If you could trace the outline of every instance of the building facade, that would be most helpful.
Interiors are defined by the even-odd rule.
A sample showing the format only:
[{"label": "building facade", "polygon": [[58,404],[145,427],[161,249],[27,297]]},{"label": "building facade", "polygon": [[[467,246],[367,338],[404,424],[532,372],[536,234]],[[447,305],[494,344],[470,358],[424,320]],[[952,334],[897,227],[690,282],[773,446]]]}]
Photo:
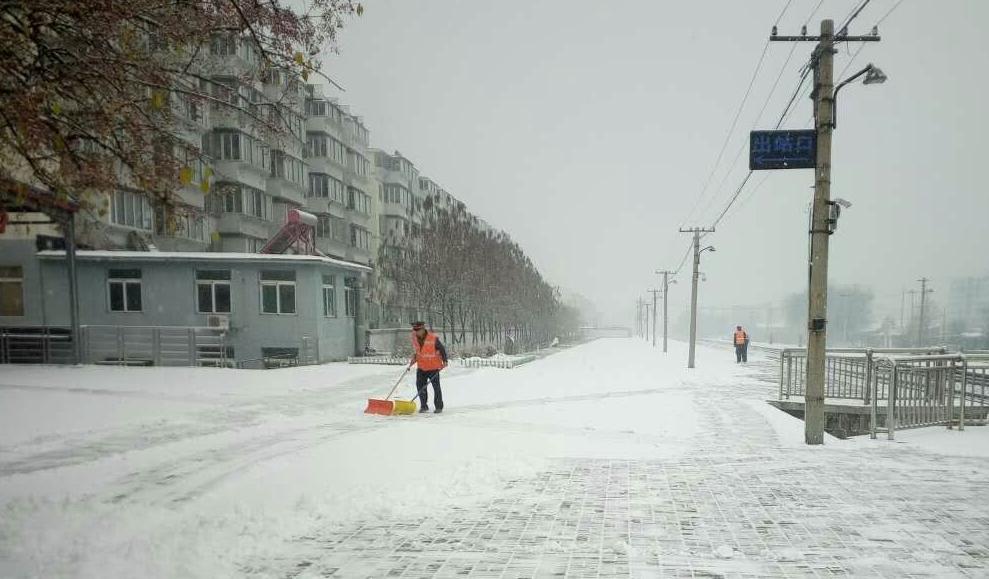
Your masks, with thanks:
[{"label": "building facade", "polygon": [[[230,279],[211,280],[230,287],[230,312],[212,312],[229,318],[231,345],[236,359],[260,355],[263,349],[286,347],[289,335],[301,335],[319,344],[318,360],[336,359],[361,349],[361,338],[355,338],[355,322],[347,315],[325,316],[320,313],[321,279],[332,279],[333,303],[346,304],[344,296],[366,296],[370,327],[395,327],[418,315],[401,304],[390,315],[381,303],[389,284],[372,271],[381,252],[404,245],[431,208],[467,210],[463,204],[401,154],[370,148],[370,135],[361,118],[317,87],[276,68],[263,71],[252,43],[232,34],[215,36],[197,69],[196,88],[210,99],[197,99],[177,90],[168,97],[178,139],[173,151],[181,167],[172,204],[157,207],[149,197],[125,186],[105,193],[96,203],[98,211],[75,216],[76,242],[80,248],[79,275],[81,324],[93,326],[206,326],[208,314],[194,301],[201,271],[224,270]],[[52,225],[12,226],[0,235],[0,327],[67,326],[64,259],[47,251],[63,233]],[[315,246],[324,257],[262,255],[258,253],[281,228],[294,208],[316,215]],[[263,273],[285,267],[294,271],[299,306],[293,314],[263,312]],[[141,310],[117,311],[109,293],[110,272],[140,272],[140,277],[122,284],[141,288]],[[351,286],[375,290],[361,294]]]},{"label": "building facade", "polygon": [[[360,342],[360,291],[370,267],[318,256],[207,252],[102,251],[78,251],[79,316],[85,329],[118,328],[213,328],[224,334],[225,357],[234,363],[282,355],[312,362],[340,360],[355,354],[355,344]],[[68,280],[64,251],[39,250],[32,241],[5,241],[2,262],[4,306],[0,311],[0,327],[65,327],[69,326]],[[92,353],[87,362],[102,362],[108,357]]]}]

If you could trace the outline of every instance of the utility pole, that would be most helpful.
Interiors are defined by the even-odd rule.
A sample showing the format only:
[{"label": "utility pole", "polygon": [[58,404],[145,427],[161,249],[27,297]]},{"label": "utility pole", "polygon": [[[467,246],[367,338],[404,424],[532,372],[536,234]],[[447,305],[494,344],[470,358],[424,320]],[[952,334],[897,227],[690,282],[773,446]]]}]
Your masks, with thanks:
[{"label": "utility pole", "polygon": [[649,342],[649,302],[646,302],[642,305],[646,308],[643,310],[642,321],[642,327],[645,328],[645,332],[643,332],[642,337],[645,341]]},{"label": "utility pole", "polygon": [[708,228],[694,227],[692,228],[679,228],[680,233],[693,233],[693,265],[691,299],[690,337],[688,359],[688,368],[695,368],[695,362],[696,338],[697,328],[697,305],[699,272],[700,254],[702,251],[699,246],[700,238],[700,233],[713,233],[715,228]]},{"label": "utility pole", "polygon": [[[825,416],[824,412],[826,359],[827,290],[829,237],[833,230],[831,221],[832,205],[830,189],[832,131],[834,127],[834,95],[833,62],[835,35],[833,20],[827,19],[821,22],[820,36],[777,36],[774,29],[770,41],[818,41],[811,62],[814,72],[814,118],[816,122],[817,142],[815,170],[815,189],[812,210],[810,235],[808,332],[805,391],[805,443],[814,445],[823,444]],[[841,30],[838,38],[839,42],[878,41],[878,36],[849,36],[846,30]]]},{"label": "utility pole", "polygon": [[902,333],[904,324],[904,309],[906,290],[901,288],[901,293],[900,316],[900,329]]},{"label": "utility pole", "polygon": [[642,333],[642,299],[638,297],[636,304],[636,335],[641,337]]},{"label": "utility pole", "polygon": [[653,298],[652,307],[652,322],[653,326],[652,339],[652,346],[655,347],[656,345],[657,315],[657,294],[661,292],[661,290],[656,289],[646,290],[652,294]]},{"label": "utility pole", "polygon": [[934,289],[927,289],[927,283],[929,279],[925,277],[918,280],[921,284],[920,297],[920,309],[918,329],[918,338],[917,347],[924,347],[924,343],[926,330],[925,325],[926,320],[925,319],[926,295],[929,293],[933,293]]},{"label": "utility pole", "polygon": [[663,352],[666,353],[668,349],[668,291],[670,283],[669,276],[674,273],[666,270],[658,271],[656,273],[663,273],[663,315],[664,327],[663,348]]}]

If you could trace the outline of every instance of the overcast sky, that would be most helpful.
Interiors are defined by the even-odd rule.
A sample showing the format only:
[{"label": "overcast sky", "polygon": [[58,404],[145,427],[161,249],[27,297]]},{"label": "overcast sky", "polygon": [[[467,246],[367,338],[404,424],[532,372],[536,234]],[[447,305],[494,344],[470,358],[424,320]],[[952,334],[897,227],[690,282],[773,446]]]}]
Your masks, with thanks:
[{"label": "overcast sky", "polygon": [[[677,227],[711,224],[747,171],[747,149],[728,172],[782,69],[780,82],[757,126],[772,129],[797,85],[799,70],[810,54],[812,43],[800,43],[784,68],[793,44],[772,43],[707,193],[700,196],[776,19],[787,0],[597,1],[364,0],[365,13],[341,34],[339,55],[326,56],[326,71],[347,90],[337,95],[367,122],[373,146],[402,152],[421,170],[521,244],[550,282],[587,296],[614,320],[630,325],[635,300],[659,282],[653,270],[677,267],[689,240]],[[852,201],[831,241],[831,282],[873,285],[879,300],[899,304],[900,291],[922,276],[932,277],[937,291],[953,276],[989,273],[989,192],[981,176],[987,163],[989,124],[989,46],[984,40],[989,4],[986,0],[906,0],[879,26],[883,41],[865,46],[841,79],[874,62],[890,77],[884,85],[854,85],[842,89],[834,143],[832,195]],[[704,240],[718,249],[703,256],[701,302],[713,306],[765,303],[806,288],[807,206],[812,196],[812,170],[757,172],[715,233]],[[792,0],[779,25],[780,34],[797,34],[819,0]],[[897,0],[873,0],[850,27],[852,34],[866,34]],[[823,16],[841,22],[860,0],[826,0],[807,26],[814,35]],[[689,260],[671,299],[671,316],[688,306]],[[810,127],[811,101],[801,95],[785,128]],[[841,46],[834,65],[837,77],[860,45]]]}]

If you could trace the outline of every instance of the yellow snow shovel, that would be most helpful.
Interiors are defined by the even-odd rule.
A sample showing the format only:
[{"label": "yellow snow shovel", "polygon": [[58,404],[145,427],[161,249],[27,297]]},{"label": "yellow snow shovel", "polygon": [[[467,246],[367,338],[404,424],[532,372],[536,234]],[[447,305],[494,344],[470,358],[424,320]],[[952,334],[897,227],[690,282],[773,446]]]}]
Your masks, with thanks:
[{"label": "yellow snow shovel", "polygon": [[411,363],[405,370],[385,399],[369,399],[365,413],[382,415],[411,414],[415,413],[417,409],[415,402],[403,400],[391,400],[392,396],[411,368]]}]

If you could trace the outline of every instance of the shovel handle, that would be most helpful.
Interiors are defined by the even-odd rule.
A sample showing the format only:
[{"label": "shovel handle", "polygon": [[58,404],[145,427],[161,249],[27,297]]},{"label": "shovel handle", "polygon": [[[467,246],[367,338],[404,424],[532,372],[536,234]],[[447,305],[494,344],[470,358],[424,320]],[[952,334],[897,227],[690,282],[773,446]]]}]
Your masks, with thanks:
[{"label": "shovel handle", "polygon": [[389,394],[386,396],[385,400],[389,400],[392,396],[401,382],[405,377],[411,368],[410,364],[396,382]]}]

